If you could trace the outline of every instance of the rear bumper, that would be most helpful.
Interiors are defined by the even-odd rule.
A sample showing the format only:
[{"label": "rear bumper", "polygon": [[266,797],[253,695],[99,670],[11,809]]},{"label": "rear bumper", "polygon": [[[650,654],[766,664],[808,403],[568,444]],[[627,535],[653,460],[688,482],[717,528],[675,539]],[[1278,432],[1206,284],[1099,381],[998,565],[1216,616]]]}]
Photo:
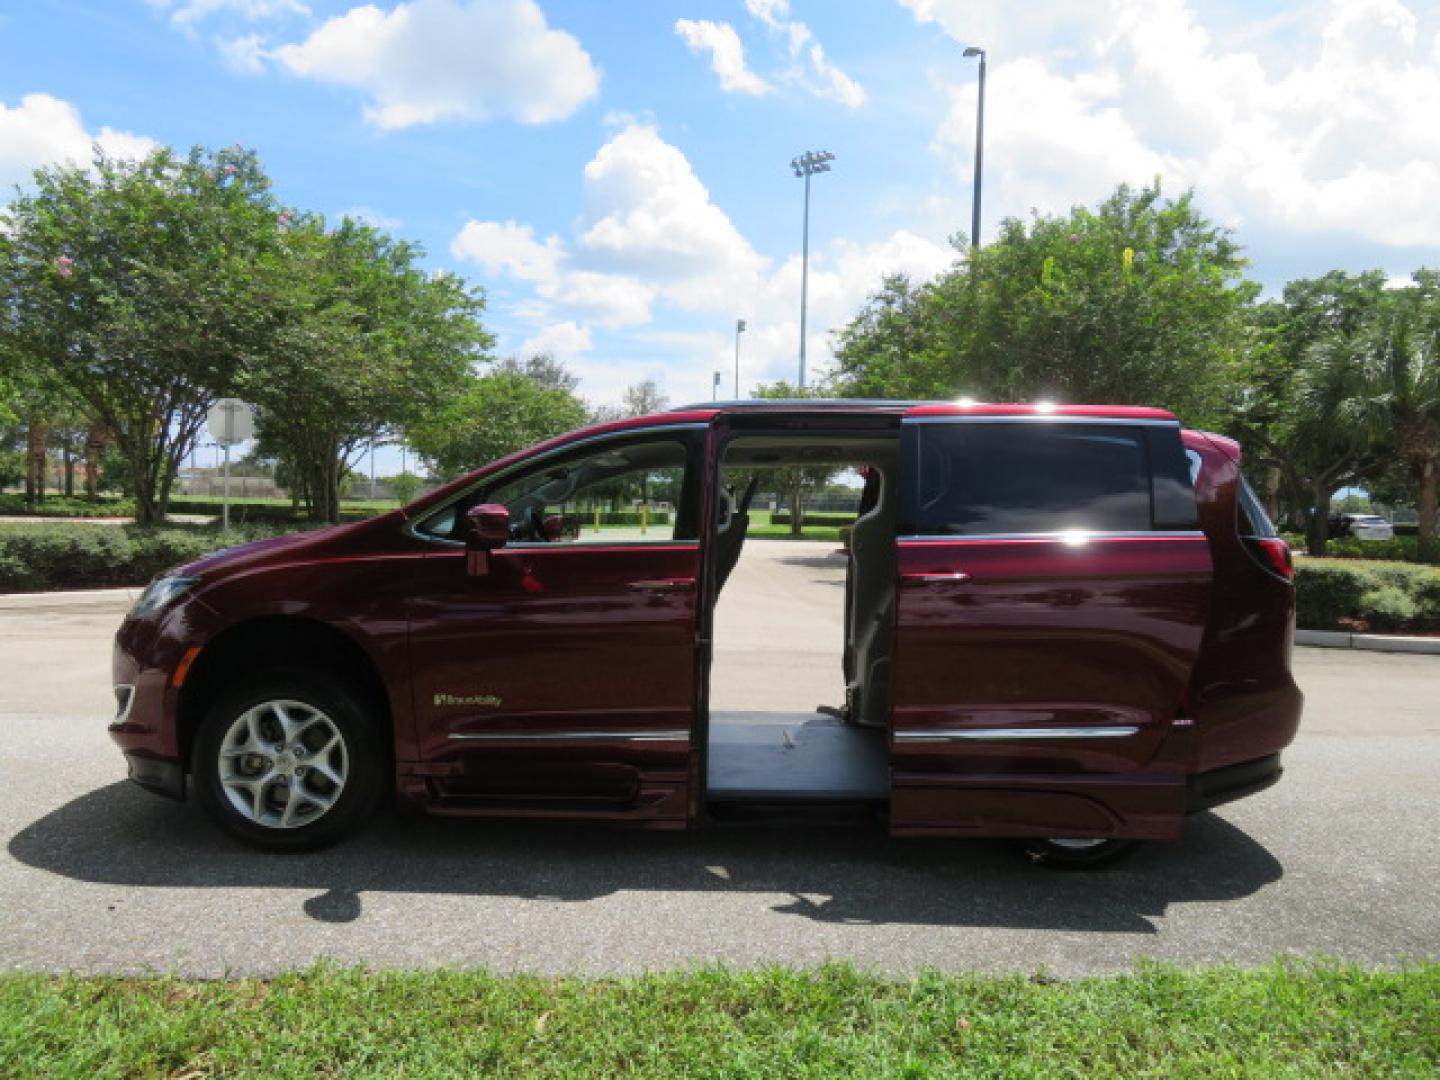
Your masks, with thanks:
[{"label": "rear bumper", "polygon": [[129,779],[150,791],[174,799],[183,801],[185,797],[184,771],[180,761],[153,757],[140,753],[126,751],[125,755]]},{"label": "rear bumper", "polygon": [[1186,808],[1188,814],[1200,812],[1262,791],[1276,783],[1283,773],[1279,752],[1263,757],[1193,775],[1188,778]]}]

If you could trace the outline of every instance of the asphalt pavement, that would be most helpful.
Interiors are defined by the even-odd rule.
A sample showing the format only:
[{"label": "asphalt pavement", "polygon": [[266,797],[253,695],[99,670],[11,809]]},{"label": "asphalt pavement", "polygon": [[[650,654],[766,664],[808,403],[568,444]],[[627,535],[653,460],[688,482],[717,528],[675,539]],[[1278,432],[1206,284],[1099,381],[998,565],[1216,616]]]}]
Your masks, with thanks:
[{"label": "asphalt pavement", "polygon": [[[0,608],[0,968],[264,975],[325,958],[377,967],[463,965],[558,973],[615,973],[709,963],[742,966],[847,959],[869,969],[904,975],[920,968],[1078,975],[1123,970],[1145,957],[1184,963],[1262,963],[1279,954],[1323,954],[1372,965],[1439,956],[1440,658],[1300,648],[1295,659],[1308,710],[1281,784],[1258,796],[1191,819],[1181,843],[1151,845],[1116,869],[1071,875],[1030,867],[1005,843],[891,840],[879,833],[834,829],[743,829],[667,835],[562,825],[492,823],[385,816],[353,841],[314,855],[259,854],[225,839],[196,808],[159,799],[125,782],[123,762],[104,732],[110,711],[109,642],[126,600],[103,595],[82,603]],[[715,704],[718,708],[807,710],[837,698],[842,564],[824,544],[751,541],[722,601],[716,628]]]}]

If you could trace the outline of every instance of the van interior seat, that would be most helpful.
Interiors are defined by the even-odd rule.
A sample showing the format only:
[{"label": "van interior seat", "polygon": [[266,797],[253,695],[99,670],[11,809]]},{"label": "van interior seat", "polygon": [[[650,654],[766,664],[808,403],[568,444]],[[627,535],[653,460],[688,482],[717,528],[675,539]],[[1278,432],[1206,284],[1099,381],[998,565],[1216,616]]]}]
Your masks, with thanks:
[{"label": "van interior seat", "polygon": [[896,541],[897,494],[894,467],[873,465],[869,482],[879,486],[872,495],[874,506],[855,520],[850,539],[846,641],[849,719],[853,723],[884,728],[889,725],[890,681],[894,599],[897,568]]}]

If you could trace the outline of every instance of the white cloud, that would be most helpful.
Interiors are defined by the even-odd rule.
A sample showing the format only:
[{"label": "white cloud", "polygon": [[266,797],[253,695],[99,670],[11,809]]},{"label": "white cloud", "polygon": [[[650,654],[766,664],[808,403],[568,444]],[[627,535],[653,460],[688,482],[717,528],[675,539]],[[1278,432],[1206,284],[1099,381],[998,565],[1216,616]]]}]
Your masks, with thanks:
[{"label": "white cloud", "polygon": [[771,92],[770,85],[746,66],[743,46],[735,29],[728,23],[718,23],[707,20],[695,21],[683,18],[676,21],[675,30],[685,41],[691,51],[698,54],[709,52],[712,69],[719,78],[722,89],[728,92],[761,95]]},{"label": "white cloud", "polygon": [[866,95],[862,86],[826,60],[822,47],[819,43],[811,44],[809,55],[812,68],[819,81],[817,92],[822,96],[830,98],[852,109],[862,107],[866,100]]},{"label": "white cloud", "polygon": [[653,279],[665,281],[753,274],[758,268],[759,258],[725,213],[711,201],[709,193],[679,149],[663,140],[652,125],[631,125],[608,141],[584,168],[586,226],[577,246],[593,266],[625,272],[642,271]]},{"label": "white cloud", "polygon": [[69,103],[43,92],[24,95],[16,107],[8,107],[0,101],[0,188],[8,193],[15,185],[27,185],[34,170],[40,166],[61,164],[84,165],[90,163],[96,144],[108,155],[117,158],[142,158],[160,145],[152,139],[106,126],[92,134],[86,130],[78,110]]},{"label": "white cloud", "polygon": [[446,120],[481,120],[506,116],[533,125],[568,117],[597,93],[600,74],[575,36],[551,28],[534,0],[413,0],[386,11],[368,3],[326,21],[302,43],[280,46],[273,55],[294,74],[363,90],[371,100],[364,111],[368,121],[386,130]]},{"label": "white cloud", "polygon": [[263,38],[258,34],[249,34],[231,38],[216,38],[215,44],[225,65],[235,71],[246,74],[258,74],[264,70],[265,61],[268,57]]},{"label": "white cloud", "polygon": [[297,0],[149,0],[150,6],[169,11],[172,22],[180,26],[191,27],[214,16],[231,15],[251,22],[283,15],[310,15],[310,8]]},{"label": "white cloud", "polygon": [[[648,124],[632,123],[607,140],[583,171],[585,209],[572,242],[552,236],[541,242],[529,226],[511,222],[469,222],[450,248],[456,258],[478,262],[490,274],[532,286],[532,296],[513,307],[511,313],[537,327],[531,341],[581,340],[574,330],[630,328],[625,341],[666,349],[673,361],[661,366],[623,359],[597,346],[575,370],[584,378],[583,393],[617,398],[623,386],[643,378],[660,378],[678,400],[709,397],[709,372],[723,370],[727,388],[732,378],[734,338],[728,332],[673,330],[674,326],[697,322],[732,326],[734,317],[750,322],[742,343],[742,392],[763,381],[795,377],[801,266],[798,254],[777,264],[759,254],[712,198],[683,153]],[[933,276],[954,261],[953,250],[902,229],[883,240],[865,245],[842,239],[817,244],[811,254],[807,350],[813,375],[829,363],[829,332],[849,319],[887,273],[907,273],[919,281]]]},{"label": "white cloud", "polygon": [[552,236],[543,243],[536,241],[532,227],[512,222],[469,221],[451,242],[450,249],[455,259],[468,259],[479,263],[492,275],[506,275],[528,282],[549,282],[555,279],[562,252],[560,238]]},{"label": "white cloud", "polygon": [[549,354],[563,361],[593,350],[593,344],[590,330],[572,321],[565,321],[544,326],[535,334],[521,343],[519,350],[520,355],[526,357],[541,353]]},{"label": "white cloud", "polygon": [[[1162,174],[1170,191],[1194,184],[1208,210],[1233,226],[1255,220],[1295,232],[1343,231],[1386,246],[1440,243],[1440,99],[1440,72],[1424,47],[1414,12],[1399,0],[1335,0],[1316,20],[1285,26],[1293,47],[1266,57],[1224,41],[1254,38],[1218,39],[1185,0],[1107,0],[1093,5],[1075,5],[1091,30],[1087,55],[1057,52],[1050,28],[1031,27],[1027,17],[996,29],[1009,52],[991,55],[991,92],[987,94],[987,221],[1035,207],[1051,212],[1103,197],[1119,182],[1145,183]],[[968,178],[976,94],[974,77],[942,86],[951,106],[936,138],[960,175]],[[983,25],[989,10],[951,0],[903,0],[920,18],[937,21],[961,42]]]},{"label": "white cloud", "polygon": [[709,53],[712,67],[726,92],[762,95],[771,92],[776,81],[800,87],[817,96],[838,102],[852,109],[861,107],[866,101],[865,88],[829,60],[807,25],[791,18],[788,0],[746,0],[745,6],[751,17],[781,39],[785,66],[768,80],[747,66],[743,44],[736,29],[729,23],[686,19],[678,19],[674,27],[693,53]]}]

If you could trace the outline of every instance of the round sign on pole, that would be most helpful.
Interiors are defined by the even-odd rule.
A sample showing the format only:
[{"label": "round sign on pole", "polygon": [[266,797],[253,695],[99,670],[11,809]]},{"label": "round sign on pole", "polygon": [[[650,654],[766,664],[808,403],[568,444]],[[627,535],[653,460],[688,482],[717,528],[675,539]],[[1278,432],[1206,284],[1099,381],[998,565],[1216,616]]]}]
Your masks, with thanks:
[{"label": "round sign on pole", "polygon": [[206,421],[207,429],[217,444],[227,447],[245,441],[253,437],[254,427],[253,415],[249,405],[239,399],[225,398],[217,401],[208,412]]}]

